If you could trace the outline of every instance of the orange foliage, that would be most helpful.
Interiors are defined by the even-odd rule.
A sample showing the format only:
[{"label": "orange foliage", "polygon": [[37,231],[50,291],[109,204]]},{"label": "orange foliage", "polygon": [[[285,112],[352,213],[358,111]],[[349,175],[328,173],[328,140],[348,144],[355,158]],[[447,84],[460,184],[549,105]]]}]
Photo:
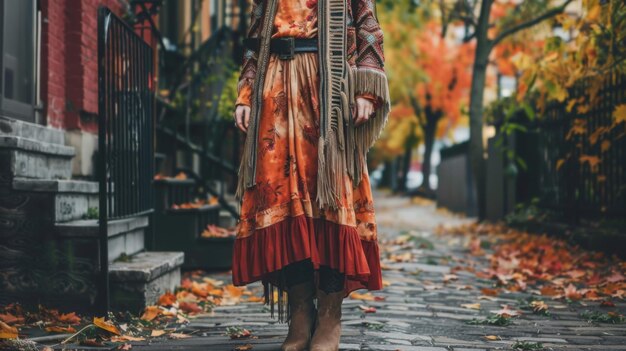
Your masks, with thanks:
[{"label": "orange foliage", "polygon": [[434,23],[429,23],[421,34],[415,39],[420,54],[416,64],[428,77],[427,81],[415,85],[414,92],[416,97],[423,108],[428,107],[434,111],[441,111],[448,120],[443,129],[448,129],[456,125],[461,115],[461,107],[467,103],[469,89],[471,82],[471,71],[474,55],[474,44],[457,44],[446,38],[442,38],[438,26]]}]

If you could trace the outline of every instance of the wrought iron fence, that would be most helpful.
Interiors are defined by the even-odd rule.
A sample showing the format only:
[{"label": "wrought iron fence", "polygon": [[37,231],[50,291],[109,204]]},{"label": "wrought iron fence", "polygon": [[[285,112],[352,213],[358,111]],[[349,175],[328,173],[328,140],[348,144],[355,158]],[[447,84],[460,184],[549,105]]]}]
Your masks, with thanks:
[{"label": "wrought iron fence", "polygon": [[107,224],[109,220],[120,219],[148,213],[152,211],[154,204],[154,196],[152,186],[154,170],[154,84],[153,49],[128,25],[105,7],[100,7],[98,21],[99,133],[99,147],[98,176],[100,184],[100,257],[102,280],[101,290],[103,309],[108,309],[108,245]]},{"label": "wrought iron fence", "polygon": [[[626,123],[619,124],[614,121],[613,112],[617,105],[626,103],[626,76],[615,73],[599,90],[600,102],[586,107],[584,102],[582,110],[574,107],[569,113],[565,104],[554,104],[549,107],[534,129],[536,142],[523,142],[521,147],[536,149],[533,151],[517,149],[521,154],[532,155],[533,166],[536,161],[540,166],[529,175],[544,206],[558,210],[572,220],[597,216],[626,217]],[[587,89],[591,81],[582,81],[570,91],[570,100],[577,99],[586,100]]]}]

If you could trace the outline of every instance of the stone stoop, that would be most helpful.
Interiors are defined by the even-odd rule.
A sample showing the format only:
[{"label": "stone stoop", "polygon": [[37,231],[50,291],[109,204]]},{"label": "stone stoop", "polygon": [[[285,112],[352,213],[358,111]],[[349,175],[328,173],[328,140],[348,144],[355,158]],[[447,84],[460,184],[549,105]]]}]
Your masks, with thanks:
[{"label": "stone stoop", "polygon": [[[142,216],[119,220],[113,220],[108,222],[108,259],[110,263],[123,256],[131,256],[140,252],[144,251],[144,244],[145,230],[149,225],[149,220],[147,216]],[[97,242],[99,235],[99,227],[98,220],[76,220],[73,221],[55,224],[55,231],[58,237],[66,239],[72,239],[93,240]],[[98,250],[92,254],[98,256]],[[97,244],[93,247],[97,249]]]},{"label": "stone stoop", "polygon": [[0,135],[5,136],[11,136],[35,140],[46,143],[63,145],[65,142],[65,133],[63,130],[55,129],[35,124],[12,119],[0,117]]},{"label": "stone stoop", "polygon": [[73,180],[44,180],[24,178],[14,178],[12,184],[12,188],[17,191],[25,193],[37,193],[46,194],[50,197],[49,201],[53,206],[53,215],[54,222],[63,222],[81,219],[86,217],[88,209],[92,208],[97,210],[99,207],[99,196],[98,198],[99,187],[97,182]]},{"label": "stone stoop", "polygon": [[32,139],[28,139],[21,137],[1,134],[0,137],[0,162],[6,167],[3,173],[7,173],[13,177],[18,177],[40,179],[68,179],[71,177],[72,165],[72,159],[75,154],[74,148],[59,144],[47,143]]},{"label": "stone stoop", "polygon": [[146,306],[155,304],[160,296],[167,291],[173,292],[180,283],[181,279],[181,267],[184,261],[184,253],[180,252],[144,252],[134,255],[127,261],[114,262],[109,266],[111,309],[118,311],[129,311],[140,315]]},{"label": "stone stoop", "polygon": [[[97,219],[85,219],[89,208],[99,208],[99,186],[97,182],[72,179],[72,163],[78,155],[74,147],[66,145],[67,136],[65,131],[16,120],[0,117],[0,269],[3,273],[0,277],[0,304],[19,301],[26,305],[42,304],[61,309],[87,312],[93,309],[97,292],[97,280],[100,269],[99,254],[99,228]],[[108,256],[112,294],[111,306],[130,306],[136,311],[143,309],[142,303],[153,303],[159,294],[180,284],[180,269],[185,255],[181,252],[145,252],[145,233],[150,224],[148,215],[109,222]]]}]

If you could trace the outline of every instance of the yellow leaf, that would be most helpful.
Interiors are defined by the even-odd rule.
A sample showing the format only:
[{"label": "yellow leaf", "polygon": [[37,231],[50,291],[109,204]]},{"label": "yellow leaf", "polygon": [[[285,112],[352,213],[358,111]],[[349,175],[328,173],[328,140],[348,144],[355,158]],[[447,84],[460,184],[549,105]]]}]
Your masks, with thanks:
[{"label": "yellow leaf", "polygon": [[161,336],[166,333],[165,332],[164,330],[152,330],[151,335],[151,337],[157,337]]},{"label": "yellow leaf", "polygon": [[375,297],[370,293],[366,293],[362,294],[354,292],[350,295],[351,300],[352,299],[368,301],[374,301],[375,299]]},{"label": "yellow leaf", "polygon": [[493,335],[486,335],[488,336],[484,336],[484,338],[491,341],[495,341],[501,339],[497,336]]},{"label": "yellow leaf", "polygon": [[593,172],[596,172],[601,161],[599,157],[590,155],[583,155],[579,157],[579,162],[583,164],[586,163],[588,164]]},{"label": "yellow leaf", "polygon": [[1,321],[0,322],[0,339],[14,339],[18,338],[18,332],[17,328],[9,326],[9,325]]},{"label": "yellow leaf", "polygon": [[557,161],[556,165],[556,169],[558,172],[563,165],[564,165],[565,161],[564,159],[560,159],[558,160]]},{"label": "yellow leaf", "polygon": [[189,338],[192,336],[188,334],[178,333],[171,333],[170,335],[169,333],[169,338],[172,339],[182,339]]},{"label": "yellow leaf", "polygon": [[111,338],[111,341],[114,342],[137,341],[143,341],[146,339],[143,337],[136,337],[128,335],[123,335],[121,336],[116,336]]},{"label": "yellow leaf", "polygon": [[114,325],[109,322],[105,321],[105,317],[97,318],[99,317],[94,317],[94,319],[93,324],[102,329],[110,332],[114,334],[119,335],[121,334],[115,325]]},{"label": "yellow leaf", "polygon": [[610,149],[611,143],[609,140],[603,140],[601,144],[601,151],[604,152],[608,151]]},{"label": "yellow leaf", "polygon": [[615,124],[622,123],[626,123],[626,104],[617,105],[613,113],[613,116]]},{"label": "yellow leaf", "polygon": [[586,18],[589,21],[594,21],[598,19],[601,12],[601,6],[598,4],[596,4],[590,8]]},{"label": "yellow leaf", "polygon": [[475,303],[473,304],[461,304],[461,307],[465,308],[470,309],[480,310],[481,306],[481,304],[479,303]]}]

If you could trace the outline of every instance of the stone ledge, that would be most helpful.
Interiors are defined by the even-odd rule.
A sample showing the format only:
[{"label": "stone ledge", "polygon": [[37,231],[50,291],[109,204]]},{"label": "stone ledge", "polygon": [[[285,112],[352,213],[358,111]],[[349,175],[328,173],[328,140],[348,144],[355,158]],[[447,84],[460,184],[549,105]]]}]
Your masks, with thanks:
[{"label": "stone ledge", "polygon": [[58,144],[48,143],[16,136],[4,135],[0,135],[0,148],[14,149],[54,156],[71,158],[75,155],[75,151],[73,147]]},{"label": "stone ledge", "polygon": [[[98,220],[78,220],[74,221],[54,224],[57,234],[63,237],[79,237],[96,239],[99,235],[99,227]],[[140,216],[126,219],[109,221],[108,224],[108,236],[111,237],[126,233],[134,230],[148,227],[149,223],[149,220],[147,216]]]},{"label": "stone ledge", "polygon": [[55,144],[64,145],[65,141],[65,134],[63,130],[51,128],[49,127],[0,116],[0,134],[9,135],[36,140],[43,142]]},{"label": "stone ledge", "polygon": [[115,262],[109,265],[109,276],[111,281],[124,282],[149,282],[164,274],[179,268],[184,262],[184,252],[142,252],[132,256],[130,262]]},{"label": "stone ledge", "polygon": [[13,189],[22,191],[43,192],[68,193],[93,194],[99,194],[99,185],[97,182],[73,180],[44,180],[24,178],[15,178],[13,181]]}]

